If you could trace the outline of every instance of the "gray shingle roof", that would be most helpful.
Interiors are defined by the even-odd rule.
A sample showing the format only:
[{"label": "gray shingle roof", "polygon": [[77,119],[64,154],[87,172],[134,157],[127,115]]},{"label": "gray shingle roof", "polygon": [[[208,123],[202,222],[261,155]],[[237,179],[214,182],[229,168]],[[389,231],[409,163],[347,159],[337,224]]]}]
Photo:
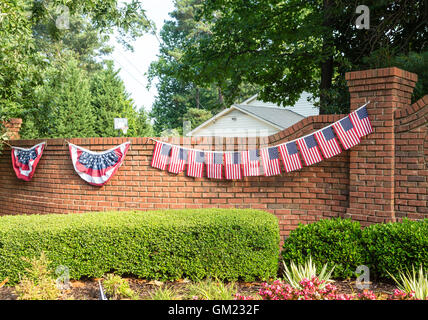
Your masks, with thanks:
[{"label": "gray shingle roof", "polygon": [[243,111],[253,115],[264,120],[273,124],[283,129],[284,129],[290,126],[304,118],[305,117],[293,111],[278,107],[272,107],[260,106],[260,107],[252,105],[245,105],[239,104],[234,106]]}]

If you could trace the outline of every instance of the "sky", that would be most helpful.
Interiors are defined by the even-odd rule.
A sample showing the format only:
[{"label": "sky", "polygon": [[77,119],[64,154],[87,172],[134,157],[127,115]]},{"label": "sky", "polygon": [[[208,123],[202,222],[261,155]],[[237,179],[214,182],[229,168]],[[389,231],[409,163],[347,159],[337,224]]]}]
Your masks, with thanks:
[{"label": "sky", "polygon": [[[135,103],[138,109],[142,107],[146,110],[149,111],[157,93],[154,83],[149,91],[146,87],[147,85],[147,77],[145,74],[148,70],[150,63],[155,60],[159,50],[159,43],[155,35],[151,34],[147,34],[133,42],[134,51],[132,52],[126,49],[112,37],[111,43],[115,47],[114,52],[108,57],[114,61],[116,67],[121,69],[119,74],[124,82],[126,89]],[[164,21],[170,19],[168,13],[174,10],[174,0],[144,0],[142,2],[147,17],[155,23],[158,37]]]}]

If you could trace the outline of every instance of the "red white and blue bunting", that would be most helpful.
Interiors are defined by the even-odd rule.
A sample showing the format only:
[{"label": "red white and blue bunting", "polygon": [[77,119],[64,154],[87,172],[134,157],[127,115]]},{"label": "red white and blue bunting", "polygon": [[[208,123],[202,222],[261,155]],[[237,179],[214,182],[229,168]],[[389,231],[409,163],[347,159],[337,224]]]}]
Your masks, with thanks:
[{"label": "red white and blue bunting", "polygon": [[[258,176],[262,174],[260,169],[262,164],[265,176],[272,176],[281,174],[281,161],[286,172],[291,172],[302,168],[301,156],[305,165],[310,166],[337,155],[342,152],[340,145],[347,150],[360,143],[360,138],[374,132],[366,108],[368,102],[347,116],[330,125],[303,137],[274,146],[254,150],[240,151],[208,151],[186,148],[155,140],[155,147],[151,166],[163,170],[167,170],[172,173],[178,173],[186,171],[187,176],[200,178],[204,176],[204,166],[206,166],[206,177],[213,179],[224,179],[234,180],[249,176]],[[184,169],[187,163],[187,171]]]},{"label": "red white and blue bunting", "polygon": [[11,147],[12,165],[18,179],[26,181],[30,181],[34,174],[37,166],[42,156],[46,144],[47,143],[43,142],[30,148],[23,148],[12,146]]},{"label": "red white and blue bunting", "polygon": [[83,180],[92,185],[98,186],[102,186],[108,182],[112,178],[123,162],[131,142],[125,142],[125,143],[103,152],[94,152],[76,145],[69,143],[69,149],[75,171]]}]

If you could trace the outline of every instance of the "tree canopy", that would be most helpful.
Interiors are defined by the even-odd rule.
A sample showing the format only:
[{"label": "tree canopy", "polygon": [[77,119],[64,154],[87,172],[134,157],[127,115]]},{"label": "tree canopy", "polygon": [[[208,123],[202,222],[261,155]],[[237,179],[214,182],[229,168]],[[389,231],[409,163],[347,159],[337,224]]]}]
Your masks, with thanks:
[{"label": "tree canopy", "polygon": [[[354,25],[357,17],[356,9],[361,1],[337,0],[267,0],[263,1],[233,0],[206,0],[197,13],[196,24],[209,25],[209,33],[198,33],[197,41],[188,43],[180,58],[180,64],[178,74],[182,78],[200,85],[215,83],[221,84],[230,79],[233,87],[245,82],[261,86],[260,99],[292,106],[303,91],[311,92],[314,98],[319,98],[320,113],[347,112],[349,105],[348,93],[344,79],[344,73],[348,71],[373,67],[371,63],[375,56],[383,60],[378,64],[384,66],[388,64],[379,53],[386,48],[390,54],[396,57],[422,53],[427,51],[428,23],[428,1],[397,1],[371,0],[364,3],[370,10],[370,28],[360,30]],[[397,58],[388,62],[398,63]]]},{"label": "tree canopy", "polygon": [[54,0],[50,1],[38,0],[7,0],[0,3],[0,112],[1,118],[20,117],[24,119],[21,134],[24,138],[49,137],[63,137],[114,136],[118,134],[113,128],[113,117],[127,117],[130,127],[127,136],[151,133],[150,123],[144,110],[139,111],[130,97],[113,64],[103,57],[113,50],[107,43],[115,31],[122,44],[132,51],[132,41],[148,31],[151,23],[146,17],[140,2],[136,1],[121,3],[116,0],[101,1],[97,0]]}]

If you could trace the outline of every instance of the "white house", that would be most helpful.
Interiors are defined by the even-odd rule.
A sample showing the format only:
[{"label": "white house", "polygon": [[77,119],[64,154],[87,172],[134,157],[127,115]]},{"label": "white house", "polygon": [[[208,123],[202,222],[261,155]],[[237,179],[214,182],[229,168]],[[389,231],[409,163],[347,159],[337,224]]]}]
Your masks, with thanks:
[{"label": "white house", "polygon": [[284,107],[271,103],[257,100],[257,94],[246,100],[240,104],[235,104],[219,113],[188,133],[187,136],[215,136],[236,137],[259,136],[266,136],[271,135],[283,130],[306,117],[319,114],[319,109],[309,102],[307,100],[309,93],[304,92],[294,106],[288,106]]}]

